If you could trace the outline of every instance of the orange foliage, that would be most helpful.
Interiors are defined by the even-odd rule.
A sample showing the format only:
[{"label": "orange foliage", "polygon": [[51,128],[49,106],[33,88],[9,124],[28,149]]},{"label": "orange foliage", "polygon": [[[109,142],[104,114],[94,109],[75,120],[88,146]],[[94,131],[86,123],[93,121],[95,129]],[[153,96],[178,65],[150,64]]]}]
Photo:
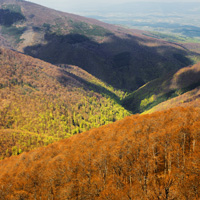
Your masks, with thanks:
[{"label": "orange foliage", "polygon": [[0,49],[0,159],[13,155],[17,155],[24,151],[28,151],[37,147],[44,146],[60,139],[64,139],[73,135],[123,118],[130,114],[126,110],[115,101],[119,97],[115,94],[121,95],[124,93],[116,90],[78,67],[72,66],[66,66],[58,67],[37,59],[10,50]]},{"label": "orange foliage", "polygon": [[200,113],[200,108],[186,107],[188,108],[177,108],[142,116],[134,115],[123,120],[95,129],[89,131],[36,150],[6,159],[0,162],[0,199],[62,199],[110,199],[114,200],[123,199],[189,199],[193,200],[200,198],[200,133],[199,129]]}]

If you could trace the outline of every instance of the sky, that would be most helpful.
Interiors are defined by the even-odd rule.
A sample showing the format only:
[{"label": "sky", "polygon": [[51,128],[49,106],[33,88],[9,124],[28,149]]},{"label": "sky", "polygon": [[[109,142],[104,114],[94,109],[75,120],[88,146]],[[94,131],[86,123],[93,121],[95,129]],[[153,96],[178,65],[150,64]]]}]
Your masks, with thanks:
[{"label": "sky", "polygon": [[28,1],[42,5],[47,6],[45,7],[53,8],[57,10],[66,11],[66,12],[76,10],[80,10],[84,9],[88,7],[93,7],[104,6],[108,4],[117,4],[129,2],[134,1],[132,0],[26,0]]},{"label": "sky", "polygon": [[117,4],[129,2],[152,2],[200,2],[200,0],[27,0],[44,6],[58,10],[66,12],[70,12],[83,11],[87,9],[94,8],[99,8],[104,7],[110,4]]}]

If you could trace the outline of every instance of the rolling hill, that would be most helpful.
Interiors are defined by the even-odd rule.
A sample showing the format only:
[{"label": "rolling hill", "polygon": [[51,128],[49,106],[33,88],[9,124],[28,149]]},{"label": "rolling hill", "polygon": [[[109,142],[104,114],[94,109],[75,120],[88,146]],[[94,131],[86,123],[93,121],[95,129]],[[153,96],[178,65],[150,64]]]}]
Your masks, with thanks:
[{"label": "rolling hill", "polygon": [[130,114],[120,104],[120,99],[125,95],[122,91],[116,90],[78,67],[74,66],[64,65],[58,67],[37,59],[10,50],[0,49],[0,147],[0,158],[8,157],[40,146],[44,146],[55,141],[72,136],[73,135],[123,118]]},{"label": "rolling hill", "polygon": [[80,67],[96,77],[116,88],[126,91],[133,91],[148,82],[154,79],[167,74],[170,71],[174,71],[183,67],[188,66],[191,62],[188,56],[191,52],[177,44],[173,44],[146,36],[142,31],[134,30],[130,30],[101,22],[90,18],[86,18],[71,14],[57,11],[35,4],[21,0],[0,0],[0,34],[3,38],[0,40],[1,44],[35,57],[42,59],[53,64],[66,64],[75,65]]},{"label": "rolling hill", "polygon": [[[199,94],[200,78],[200,63],[197,64],[183,68],[174,73],[170,73],[166,76],[159,78],[149,82],[132,93],[123,100],[123,105],[134,113],[139,113],[150,110],[151,108],[150,112],[158,110],[153,107],[159,104],[159,110],[169,108],[173,106],[182,104],[182,103],[195,100],[199,98]],[[170,99],[170,101],[166,101]],[[188,94],[183,94],[186,93]]]},{"label": "rolling hill", "polygon": [[194,107],[199,107],[200,89],[200,87],[199,86],[194,89],[177,96],[177,97],[172,98],[162,102],[157,105],[153,107],[149,110],[148,110],[143,113],[151,113],[157,111],[165,110],[166,109],[173,108],[178,106],[183,107],[190,105],[192,105]]},{"label": "rolling hill", "polygon": [[[128,200],[137,199],[179,200],[186,199],[195,200],[200,199],[200,137],[199,133],[200,119],[199,97],[200,93],[200,64],[191,66],[192,61],[188,58],[194,54],[182,45],[150,37],[141,31],[125,29],[95,20],[53,10],[22,0],[0,0],[0,45],[6,48],[0,48],[0,186],[0,199],[4,200],[54,200],[80,200],[91,199]],[[164,108],[175,107],[167,110],[155,112],[151,114],[135,115],[130,116],[129,110],[136,112],[143,112],[152,108],[149,112],[166,109]],[[127,97],[127,92],[134,91]]]},{"label": "rolling hill", "polygon": [[132,199],[175,199],[179,200],[186,199],[194,200],[200,198],[200,174],[199,170],[200,166],[199,153],[200,145],[199,130],[200,112],[199,108],[188,107],[186,108],[177,108],[145,115],[134,115],[117,122],[95,129],[89,131],[55,143],[45,147],[0,161],[0,198],[9,200],[30,199],[56,199],[60,200],[69,199],[121,199],[125,200]]}]

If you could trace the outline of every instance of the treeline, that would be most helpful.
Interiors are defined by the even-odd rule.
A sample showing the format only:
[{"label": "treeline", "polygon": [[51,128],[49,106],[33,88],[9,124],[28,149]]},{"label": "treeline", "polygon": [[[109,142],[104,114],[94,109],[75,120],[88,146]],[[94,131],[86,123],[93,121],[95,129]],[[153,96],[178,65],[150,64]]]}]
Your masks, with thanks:
[{"label": "treeline", "polygon": [[158,112],[148,115],[136,115],[128,117],[123,120],[80,134],[45,147],[4,160],[0,162],[0,168],[1,172],[0,177],[0,198],[4,199],[90,199],[156,199],[165,200],[170,199],[187,200],[185,199],[195,200],[200,198],[200,134],[199,130],[200,112],[199,108],[187,107],[189,108],[177,108],[166,111]]},{"label": "treeline", "polygon": [[[123,92],[115,90],[77,67],[71,66],[71,70],[54,66],[48,63],[11,51],[2,49],[0,57],[0,101],[1,105],[0,109],[0,159],[6,156],[15,155],[16,151],[13,152],[12,148],[17,148],[17,154],[41,146],[46,145],[55,141],[69,137],[75,134],[83,132],[92,128],[107,124],[123,118],[130,114],[118,102],[119,95],[122,96]],[[1,137],[4,137],[5,128],[11,130],[7,139],[2,141]],[[19,137],[10,136],[16,132],[25,136],[18,141]],[[28,142],[31,138],[31,145]],[[7,145],[8,148],[2,148]],[[77,74],[81,74],[80,78]]]}]

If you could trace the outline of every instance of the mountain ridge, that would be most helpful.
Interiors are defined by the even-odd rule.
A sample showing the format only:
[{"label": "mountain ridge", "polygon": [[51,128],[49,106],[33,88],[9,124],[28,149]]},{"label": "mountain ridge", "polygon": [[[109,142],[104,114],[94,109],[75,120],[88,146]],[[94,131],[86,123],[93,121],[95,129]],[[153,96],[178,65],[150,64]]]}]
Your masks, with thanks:
[{"label": "mountain ridge", "polygon": [[[39,199],[46,200],[55,199],[59,200],[70,199],[74,200],[97,199],[127,200],[136,199],[166,199],[188,199],[195,200],[200,198],[200,138],[199,134],[200,120],[200,86],[199,76],[200,70],[200,64],[189,66],[192,62],[189,58],[191,52],[178,44],[166,42],[162,40],[153,39],[140,33],[128,32],[110,25],[108,29],[99,25],[89,23],[90,19],[80,21],[78,16],[70,15],[69,19],[64,18],[66,14],[20,0],[0,0],[0,29],[0,43],[15,50],[0,48],[0,160],[0,199],[11,200],[34,200]],[[163,105],[159,104],[154,110],[164,109],[166,105],[173,108],[148,114],[141,114],[131,115],[121,104],[122,100],[133,111],[135,106],[143,111],[165,95],[169,98],[179,95],[173,102],[166,101]],[[126,91],[134,91],[128,97]],[[74,66],[74,62],[82,66]],[[24,54],[19,52],[24,49]]]},{"label": "mountain ridge", "polygon": [[[92,19],[82,17],[57,11],[24,1],[18,1],[12,0],[10,1],[0,1],[2,16],[6,9],[12,14],[17,12],[21,17],[25,16],[25,20],[17,22],[7,26],[5,25],[6,21],[1,25],[1,34],[9,42],[13,49],[22,51],[26,54],[33,56],[54,64],[69,64],[79,66],[93,75],[116,88],[131,92],[149,81],[167,73],[172,70],[181,68],[190,64],[192,62],[187,57],[190,53],[180,46],[160,40],[152,38],[143,34],[143,31],[135,30],[131,30],[108,24]],[[14,19],[10,16],[11,23]]]}]

